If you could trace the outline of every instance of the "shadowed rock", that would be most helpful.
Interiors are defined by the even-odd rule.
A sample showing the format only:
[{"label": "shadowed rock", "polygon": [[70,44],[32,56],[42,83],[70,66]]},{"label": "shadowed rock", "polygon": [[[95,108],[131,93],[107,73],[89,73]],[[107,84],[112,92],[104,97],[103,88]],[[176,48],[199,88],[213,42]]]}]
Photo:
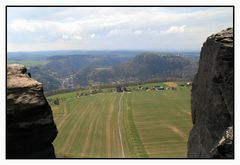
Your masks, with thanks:
[{"label": "shadowed rock", "polygon": [[188,141],[188,158],[233,158],[234,155],[233,150],[233,119],[233,70],[234,63],[233,44],[233,28],[229,28],[209,37],[202,47],[198,72],[193,81],[191,105],[193,126]]},{"label": "shadowed rock", "polygon": [[57,134],[56,124],[54,123],[51,109],[43,93],[43,89],[42,84],[33,79],[31,79],[25,67],[21,65],[17,64],[11,64],[7,66],[7,105],[6,128],[6,133],[7,137],[6,142],[6,158],[55,158],[54,149],[52,143],[55,138]]}]

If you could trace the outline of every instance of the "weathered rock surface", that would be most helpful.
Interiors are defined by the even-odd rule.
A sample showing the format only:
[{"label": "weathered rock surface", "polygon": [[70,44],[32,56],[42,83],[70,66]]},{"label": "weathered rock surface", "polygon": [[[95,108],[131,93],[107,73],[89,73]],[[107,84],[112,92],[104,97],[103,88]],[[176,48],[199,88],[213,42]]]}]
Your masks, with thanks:
[{"label": "weathered rock surface", "polygon": [[52,143],[55,138],[57,134],[57,129],[55,123],[54,123],[51,109],[43,93],[43,89],[42,84],[33,79],[31,79],[29,74],[24,66],[16,64],[12,64],[7,66],[7,104],[6,127],[6,158],[55,158],[54,149]]},{"label": "weathered rock surface", "polygon": [[191,103],[192,107],[192,116],[193,126],[188,141],[188,158],[234,158],[233,147],[233,124],[234,120],[233,115],[233,77],[234,75],[233,70],[234,62],[233,39],[233,28],[229,28],[209,37],[202,46],[198,72],[194,78],[192,90],[192,99]]}]

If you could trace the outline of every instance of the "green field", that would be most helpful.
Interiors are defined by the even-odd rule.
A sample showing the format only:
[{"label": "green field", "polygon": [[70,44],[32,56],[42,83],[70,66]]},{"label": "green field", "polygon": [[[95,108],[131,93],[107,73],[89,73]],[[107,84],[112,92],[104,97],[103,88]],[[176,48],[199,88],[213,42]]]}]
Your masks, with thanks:
[{"label": "green field", "polygon": [[177,87],[177,90],[157,91],[134,91],[121,93],[111,92],[105,92],[86,96],[76,97],[76,92],[56,95],[48,98],[60,98],[60,105],[51,105],[55,121],[59,132],[57,137],[54,141],[56,157],[87,158],[175,158],[186,157],[187,140],[189,131],[191,127],[190,104],[190,87]]},{"label": "green field", "polygon": [[49,63],[46,61],[40,61],[26,60],[16,60],[8,59],[7,62],[9,64],[21,64],[26,66],[27,68],[31,66],[43,65]]}]

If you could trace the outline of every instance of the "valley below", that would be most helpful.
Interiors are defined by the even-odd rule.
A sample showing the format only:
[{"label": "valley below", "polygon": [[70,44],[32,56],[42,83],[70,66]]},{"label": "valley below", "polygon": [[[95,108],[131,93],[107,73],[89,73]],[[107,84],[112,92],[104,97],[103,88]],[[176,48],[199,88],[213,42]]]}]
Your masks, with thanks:
[{"label": "valley below", "polygon": [[55,150],[55,154],[57,158],[187,158],[187,141],[190,129],[192,128],[190,104],[191,92],[191,82],[197,70],[199,57],[197,52],[184,52],[180,53],[172,52],[123,51],[57,51],[55,52],[41,52],[11,53],[8,56],[8,63],[17,63],[25,65],[29,72],[29,76],[43,84],[43,89],[53,113],[53,118],[58,130],[58,134],[53,143]]},{"label": "valley below", "polygon": [[26,66],[31,74],[31,77],[44,84],[44,91],[49,92],[61,90],[71,90],[77,88],[85,88],[91,86],[107,86],[105,85],[115,86],[119,84],[128,84],[149,82],[170,81],[191,81],[197,71],[198,66],[199,54],[198,52],[169,52],[147,51],[77,51],[73,52],[69,51],[57,51],[55,52],[28,52],[24,53],[16,52],[10,52],[8,56],[8,64],[15,63],[22,64]]}]

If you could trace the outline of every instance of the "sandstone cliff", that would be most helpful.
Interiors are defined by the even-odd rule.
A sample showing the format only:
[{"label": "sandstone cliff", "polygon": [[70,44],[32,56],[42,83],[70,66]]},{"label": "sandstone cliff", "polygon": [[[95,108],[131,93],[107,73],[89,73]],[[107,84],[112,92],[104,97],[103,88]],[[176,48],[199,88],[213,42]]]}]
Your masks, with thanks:
[{"label": "sandstone cliff", "polygon": [[43,93],[43,89],[42,84],[30,78],[30,75],[25,67],[21,65],[16,64],[12,64],[7,66],[7,99],[6,132],[6,158],[55,158],[54,149],[52,143],[55,138],[57,134],[56,126],[53,120],[52,113],[51,109]]},{"label": "sandstone cliff", "polygon": [[192,90],[192,99],[191,103],[192,107],[192,115],[193,127],[190,133],[188,144],[188,158],[233,158],[233,124],[234,120],[233,113],[233,75],[234,77],[233,69],[234,63],[233,40],[233,28],[229,28],[209,37],[202,47],[198,72],[194,78]]}]

